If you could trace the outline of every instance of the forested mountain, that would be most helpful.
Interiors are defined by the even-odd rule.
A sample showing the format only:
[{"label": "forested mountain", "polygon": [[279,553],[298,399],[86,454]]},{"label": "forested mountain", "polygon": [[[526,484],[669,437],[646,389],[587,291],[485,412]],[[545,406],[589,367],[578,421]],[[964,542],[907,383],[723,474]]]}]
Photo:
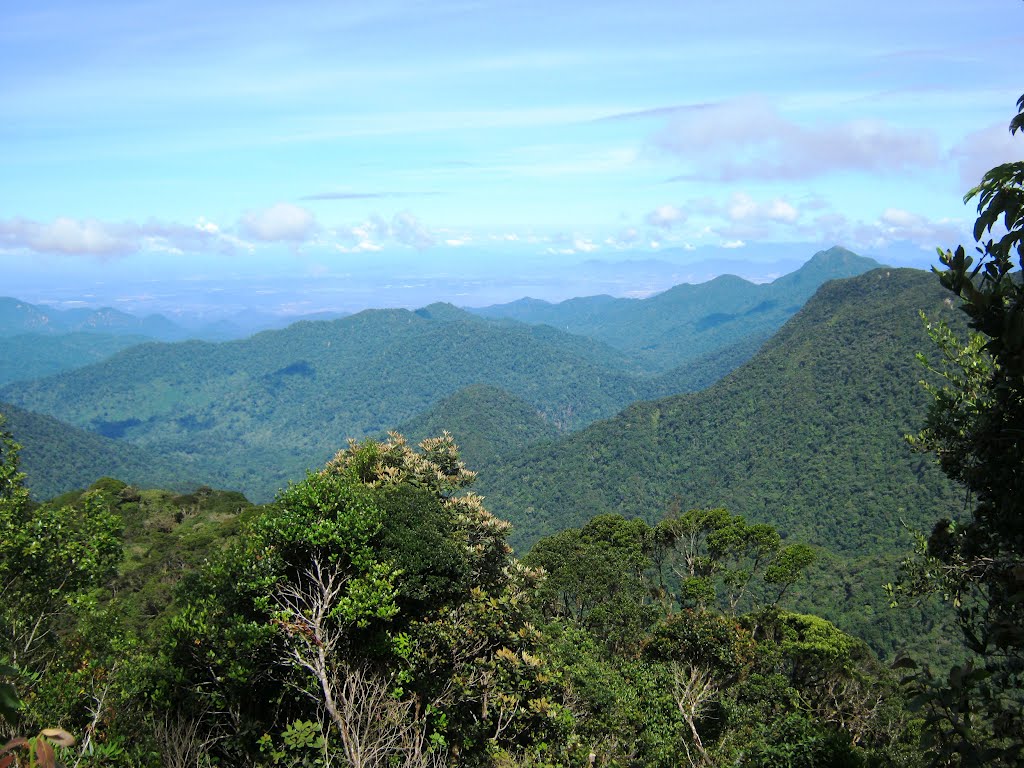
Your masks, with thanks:
[{"label": "forested mountain", "polygon": [[547,327],[484,320],[450,306],[433,306],[417,312],[378,309],[331,322],[305,322],[240,341],[219,343],[146,344],[128,349],[101,363],[38,381],[5,387],[3,397],[21,406],[115,438],[122,438],[166,455],[181,455],[211,469],[217,486],[238,488],[256,498],[265,499],[287,482],[330,456],[348,438],[379,434],[419,414],[465,386],[489,382],[526,401],[558,430],[572,429],[613,414],[631,402],[650,396],[657,383],[631,372],[629,358],[605,345]]},{"label": "forested mountain", "polygon": [[24,381],[39,378],[101,361],[128,347],[151,340],[143,336],[80,332],[50,335],[38,334],[23,334],[6,338],[0,346],[0,386],[16,381]]},{"label": "forested mountain", "polygon": [[515,524],[514,539],[521,548],[541,536],[569,526],[579,526],[596,513],[617,512],[656,521],[675,505],[683,509],[723,506],[750,519],[773,523],[784,533],[842,552],[890,550],[905,547],[902,521],[921,526],[959,508],[953,489],[927,456],[913,454],[903,438],[922,423],[928,399],[917,383],[924,372],[913,356],[932,347],[917,312],[923,308],[930,316],[952,316],[942,289],[929,273],[883,268],[855,278],[828,283],[751,361],[705,391],[634,405],[615,418],[594,425],[557,443],[508,458],[481,479],[481,488],[496,509]]},{"label": "forested mountain", "polygon": [[[402,426],[413,434],[445,427],[464,434],[486,468],[478,488],[519,525],[519,546],[550,532],[519,564],[503,541],[509,527],[484,509],[478,496],[455,493],[468,479],[449,439],[426,441],[419,455],[400,439],[354,445],[261,511],[236,492],[142,493],[111,479],[37,509],[11,490],[11,533],[38,525],[50,532],[40,578],[60,578],[60,559],[81,545],[102,553],[78,590],[103,583],[104,603],[66,601],[67,609],[45,607],[76,632],[46,673],[66,686],[81,673],[105,680],[120,710],[145,723],[151,700],[163,712],[200,713],[190,726],[208,733],[227,764],[270,749],[276,765],[326,730],[319,701],[279,695],[314,675],[307,689],[341,699],[331,685],[379,685],[380,697],[407,719],[425,702],[444,718],[413,720],[417,734],[437,733],[432,749],[476,756],[495,749],[556,764],[584,764],[588,752],[659,768],[682,764],[695,749],[711,763],[773,764],[779,754],[807,765],[914,764],[913,726],[892,673],[846,630],[862,630],[875,649],[890,654],[905,637],[931,641],[942,628],[926,610],[872,617],[891,553],[905,548],[899,518],[920,526],[957,508],[952,488],[927,459],[912,455],[901,436],[921,423],[925,401],[914,351],[931,349],[917,310],[952,320],[955,314],[932,276],[910,270],[883,269],[827,284],[753,359],[703,392],[638,403],[573,435],[556,437],[551,417],[527,397],[492,385],[466,385]],[[150,421],[166,428],[165,413],[232,396],[231,388],[205,372],[215,369],[249,398],[261,381],[269,414],[276,401],[310,403],[306,382],[315,382],[335,406],[350,388],[382,394],[469,376],[473,365],[492,360],[514,386],[566,388],[559,371],[578,387],[620,362],[622,382],[637,382],[621,352],[553,329],[470,317],[446,304],[416,312],[375,312],[332,323],[308,323],[234,344],[145,344],[93,366],[24,388],[57,404],[88,384],[91,398],[111,387],[106,409],[123,400],[153,408]],[[13,618],[31,614],[33,573],[17,577]],[[108,432],[129,434],[141,425],[78,406]],[[75,445],[62,433],[50,441],[90,457],[119,440]],[[349,379],[316,364],[336,353],[364,378]],[[1,406],[15,435],[41,427],[13,408]],[[232,729],[209,702],[228,701],[245,725]],[[414,354],[450,343],[441,371]],[[213,467],[214,446],[173,458]],[[146,355],[161,359],[161,377],[116,377],[117,371],[153,371]],[[23,561],[36,543],[19,534],[6,547]],[[335,603],[350,612],[338,626],[316,618]],[[575,377],[530,355],[542,350],[573,366]],[[397,717],[360,699],[357,709],[375,721]],[[397,376],[373,391],[368,377],[390,370]],[[715,701],[715,718],[704,717],[693,702]],[[241,457],[271,457],[268,440]],[[284,445],[293,439],[277,421],[270,431]],[[52,533],[56,519],[73,537],[64,544]],[[126,744],[112,719],[103,738]],[[344,554],[334,566],[320,557],[325,549]],[[277,370],[282,346],[297,358]],[[783,605],[815,607],[817,615],[794,613]],[[501,741],[513,721],[521,737]],[[150,749],[167,749],[156,731]],[[475,444],[487,432],[497,446]]]},{"label": "forested mountain", "polygon": [[163,340],[176,340],[188,338],[189,333],[162,315],[152,315],[142,318],[108,307],[98,309],[82,308],[60,310],[45,306],[32,304],[8,297],[0,297],[0,337],[28,334],[59,334],[76,332],[101,333],[116,335],[134,335]]},{"label": "forested mountain", "polygon": [[[701,286],[682,286],[641,304],[643,311],[617,330],[620,343],[632,331],[636,354],[622,352],[602,342],[546,326],[483,318],[442,303],[416,310],[373,310],[329,322],[303,322],[238,341],[139,345],[94,365],[31,382],[19,382],[0,389],[0,397],[32,411],[44,413],[84,429],[184,459],[178,485],[196,482],[192,467],[203,467],[203,481],[238,489],[259,500],[268,499],[276,489],[328,457],[346,438],[376,435],[419,416],[462,388],[479,384],[495,386],[526,403],[553,428],[564,433],[613,415],[631,403],[705,387],[746,359],[818,281],[864,267],[865,260],[836,249],[818,255],[801,270],[766,287],[727,277]],[[645,346],[647,327],[661,329],[665,343]],[[463,442],[484,444],[480,432],[458,435]],[[747,298],[729,299],[733,288]],[[706,313],[714,306],[720,307],[714,318]],[[43,326],[57,321],[36,318]]]},{"label": "forested mountain", "polygon": [[755,284],[731,275],[723,275],[700,285],[683,284],[646,299],[613,298],[609,296],[575,298],[556,304],[530,299],[478,309],[469,310],[486,317],[513,319],[529,323],[543,323],[573,333],[590,337],[635,356],[654,371],[665,371],[756,335],[766,337],[776,330],[804,304],[820,285],[832,279],[854,276],[880,266],[877,262],[837,246],[816,254],[798,270],[767,284]]},{"label": "forested mountain", "polygon": [[[521,562],[505,543],[509,525],[489,513],[478,496],[458,492],[471,480],[450,438],[426,440],[418,452],[400,438],[351,446],[265,508],[252,507],[241,494],[202,488],[186,495],[136,489],[110,477],[41,505],[30,503],[17,478],[17,450],[0,429],[0,574],[5,591],[0,622],[9,656],[0,667],[0,715],[6,728],[38,737],[11,739],[2,749],[41,768],[68,765],[153,768],[170,765],[295,766],[321,765],[497,768],[594,765],[675,768],[701,753],[704,765],[900,765],[914,767],[913,724],[891,671],[877,663],[865,645],[819,617],[793,613],[779,604],[813,559],[809,548],[723,512],[683,514],[656,529],[610,514],[552,539]],[[698,573],[666,591],[664,573],[689,561],[688,538],[662,535],[695,527],[708,537],[701,551],[715,578]],[[769,601],[731,600],[749,585],[763,585],[775,594]],[[722,535],[751,547],[758,562],[713,544]]]},{"label": "forested mountain", "polygon": [[102,476],[113,476],[142,487],[180,487],[185,477],[194,485],[203,481],[204,469],[191,463],[187,457],[162,455],[124,442],[103,437],[94,433],[76,428],[51,417],[28,411],[0,401],[0,414],[5,420],[4,428],[14,434],[22,447],[21,456],[22,469],[28,474],[31,493],[36,499],[47,499],[73,489],[86,487]]}]

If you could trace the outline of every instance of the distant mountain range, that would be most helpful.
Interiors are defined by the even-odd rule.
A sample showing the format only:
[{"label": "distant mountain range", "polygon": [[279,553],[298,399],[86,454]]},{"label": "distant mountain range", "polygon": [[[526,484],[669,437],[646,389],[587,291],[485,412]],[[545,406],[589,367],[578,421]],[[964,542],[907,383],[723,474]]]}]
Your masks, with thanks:
[{"label": "distant mountain range", "polygon": [[770,283],[755,284],[731,275],[724,275],[698,285],[682,284],[647,299],[634,299],[599,296],[573,299],[556,304],[527,298],[513,303],[469,310],[484,317],[512,319],[533,324],[544,323],[565,331],[595,339],[635,357],[647,368],[657,371],[669,370],[758,334],[769,336],[797,311],[825,281],[858,275],[882,265],[872,259],[860,256],[839,246],[816,254],[799,269]]},{"label": "distant mountain range", "polygon": [[[159,455],[181,460],[178,483],[201,482],[241,490],[255,499],[269,499],[276,490],[330,456],[349,437],[376,436],[398,424],[433,431],[447,420],[487,413],[510,447],[519,447],[611,417],[631,403],[704,387],[751,357],[765,339],[795,311],[817,283],[875,265],[839,248],[817,254],[797,272],[764,286],[722,277],[703,285],[678,287],[658,297],[638,302],[599,298],[579,302],[609,308],[604,320],[596,309],[589,311],[591,333],[613,339],[622,347],[546,325],[480,317],[445,303],[416,310],[371,310],[333,321],[302,322],[233,342],[148,343],[128,348],[99,363],[33,381],[12,383],[0,389],[0,399]],[[664,343],[651,343],[655,330]],[[18,435],[29,447],[32,436]],[[461,389],[485,386],[457,396]]]},{"label": "distant mountain range", "polygon": [[188,338],[188,332],[162,315],[152,315],[142,318],[108,307],[97,309],[80,308],[60,310],[40,305],[35,305],[8,297],[0,297],[0,337],[28,334],[37,335],[51,335],[73,333],[98,333],[112,335],[130,335],[163,340],[177,340]]},{"label": "distant mountain range", "polygon": [[282,328],[295,322],[307,320],[331,320],[351,314],[346,312],[321,312],[305,315],[283,315],[253,310],[238,312],[215,320],[186,316],[174,321],[161,314],[152,314],[141,317],[109,307],[60,309],[34,304],[9,297],[0,297],[0,337],[27,335],[51,336],[80,333],[119,336],[128,335],[161,341],[178,341],[192,339],[219,341],[243,338],[264,330]]}]

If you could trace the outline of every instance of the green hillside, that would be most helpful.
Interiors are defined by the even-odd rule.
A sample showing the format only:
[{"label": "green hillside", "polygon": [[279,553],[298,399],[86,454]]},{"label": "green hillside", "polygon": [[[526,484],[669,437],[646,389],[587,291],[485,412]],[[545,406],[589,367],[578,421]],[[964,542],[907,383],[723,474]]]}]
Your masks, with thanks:
[{"label": "green hillside", "polygon": [[[797,272],[767,287],[725,276],[702,286],[681,286],[643,303],[598,300],[597,305],[641,307],[627,325],[619,325],[620,337],[632,326],[637,347],[644,334],[661,329],[666,343],[626,353],[603,342],[544,325],[485,319],[443,303],[416,310],[373,310],[333,321],[296,323],[288,328],[230,342],[147,343],[129,348],[97,364],[34,381],[12,383],[0,389],[0,398],[103,436],[121,440],[177,460],[184,472],[160,481],[193,483],[198,466],[205,482],[239,490],[259,501],[329,457],[348,438],[378,435],[421,416],[458,391],[478,384],[497,387],[527,405],[518,429],[532,431],[538,414],[556,432],[570,432],[614,415],[631,403],[704,388],[749,358],[770,334],[773,322],[782,323],[782,305],[799,299],[828,275],[864,268],[866,260],[837,249],[818,255]],[[453,426],[463,444],[485,446],[491,443],[464,411],[433,419],[424,434]],[[477,461],[484,466],[494,458],[484,448]],[[685,350],[687,361],[669,365],[680,356],[672,350]],[[784,298],[771,303],[767,289]]]},{"label": "green hillside", "polygon": [[221,343],[145,344],[128,349],[101,363],[34,382],[7,386],[0,397],[31,410],[44,413],[111,438],[117,438],[208,468],[213,483],[263,500],[311,466],[324,462],[348,438],[379,434],[422,413],[466,386],[484,383],[498,386],[526,402],[557,430],[571,430],[616,413],[627,404],[651,395],[653,382],[633,372],[625,355],[597,342],[545,327],[483,320],[450,306],[434,306],[416,313],[403,310],[374,310],[331,322],[302,322],[280,331],[268,331],[245,340]]},{"label": "green hillside", "polygon": [[468,387],[445,399],[432,409],[397,427],[397,431],[414,443],[446,431],[452,434],[459,446],[462,459],[475,470],[483,470],[503,455],[520,451],[531,445],[556,439],[558,432],[531,404],[496,387],[480,384]]},{"label": "green hillside", "polygon": [[541,323],[598,340],[636,357],[650,370],[663,372],[754,336],[766,337],[779,328],[828,280],[859,275],[881,265],[838,246],[816,254],[798,270],[767,284],[754,284],[735,276],[725,275],[701,284],[682,284],[644,300],[598,296],[572,299],[556,304],[530,299],[474,310],[482,316],[513,319],[529,323]]},{"label": "green hillside", "polygon": [[750,362],[705,391],[631,406],[619,416],[562,439],[558,444],[511,457],[482,479],[481,485],[496,510],[516,525],[515,541],[521,547],[552,531],[579,526],[595,514],[612,511],[656,521],[673,505],[688,508],[723,506],[750,519],[771,522],[785,533],[841,553],[891,551],[906,548],[901,521],[923,526],[956,508],[957,496],[929,457],[912,454],[902,436],[922,425],[927,399],[917,383],[923,373],[913,354],[931,347],[917,313],[922,308],[935,317],[954,314],[946,306],[944,293],[932,276],[918,271],[885,269],[827,284]]},{"label": "green hillside", "polygon": [[194,486],[203,481],[203,468],[192,463],[185,457],[164,457],[132,445],[76,428],[51,417],[28,411],[0,401],[0,413],[5,419],[4,429],[10,432],[21,446],[21,468],[27,475],[26,483],[36,499],[47,499],[73,489],[87,487],[101,476],[113,476],[142,487],[176,487]]},{"label": "green hillside", "polygon": [[0,386],[16,381],[24,381],[40,378],[101,361],[126,348],[150,340],[144,336],[76,332],[58,335],[26,334],[5,338],[0,346]]}]

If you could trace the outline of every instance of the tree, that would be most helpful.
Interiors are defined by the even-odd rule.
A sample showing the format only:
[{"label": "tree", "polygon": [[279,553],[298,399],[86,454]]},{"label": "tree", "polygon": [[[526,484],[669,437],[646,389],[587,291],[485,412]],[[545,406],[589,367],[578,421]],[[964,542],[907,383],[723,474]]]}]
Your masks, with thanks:
[{"label": "tree", "polygon": [[540,587],[539,601],[547,616],[565,616],[582,623],[612,648],[620,652],[637,644],[639,639],[657,617],[654,607],[648,604],[649,587],[645,575],[652,563],[646,554],[652,529],[641,519],[629,520],[617,514],[603,514],[595,517],[580,529],[569,529],[537,542],[524,559],[528,565],[543,568],[548,576]]},{"label": "tree", "polygon": [[73,624],[78,602],[91,590],[105,583],[112,577],[121,558],[120,519],[112,510],[111,500],[101,492],[87,493],[78,507],[33,504],[23,483],[25,475],[18,470],[19,446],[3,427],[3,420],[0,416],[0,664],[17,669],[19,673],[38,682],[58,653],[58,634]]},{"label": "tree", "polygon": [[189,694],[178,709],[208,712],[205,732],[221,738],[215,750],[227,763],[242,764],[282,726],[315,723],[328,757],[339,756],[350,766],[427,766],[456,751],[461,765],[473,765],[490,751],[515,749],[556,736],[561,708],[557,701],[556,674],[537,653],[540,634],[526,622],[525,610],[539,574],[518,564],[504,539],[510,526],[487,512],[478,497],[463,490],[474,477],[463,465],[450,435],[423,441],[417,451],[395,433],[385,441],[353,442],[324,467],[279,494],[277,502],[245,526],[240,541],[183,585],[170,651]]},{"label": "tree", "polygon": [[[937,370],[945,379],[944,385],[930,388],[934,399],[924,429],[911,441],[919,448],[935,452],[945,473],[964,485],[974,503],[969,519],[962,523],[941,520],[922,547],[925,558],[909,564],[904,588],[934,584],[953,599],[967,647],[977,655],[978,662],[954,669],[945,683],[930,683],[929,704],[938,760],[955,753],[965,763],[1016,764],[1024,750],[1024,548],[1024,282],[1024,162],[1010,162],[991,169],[964,199],[978,199],[978,216],[974,229],[978,261],[962,247],[938,252],[943,269],[937,271],[942,285],[958,296],[974,336],[962,344],[941,324],[931,329],[945,360]],[[1024,131],[1024,99],[1021,95],[1009,132]]]},{"label": "tree", "polygon": [[[720,509],[692,510],[682,514],[671,514],[654,529],[652,548],[659,572],[668,564],[679,583],[679,604],[704,608],[718,604],[734,615],[742,607],[752,608],[751,586],[763,594],[765,590],[760,582],[777,588],[775,603],[779,602],[787,590],[800,579],[816,558],[814,550],[805,544],[782,545],[780,533],[768,524],[750,524],[742,517]],[[660,573],[660,591],[666,591],[664,576]]]}]

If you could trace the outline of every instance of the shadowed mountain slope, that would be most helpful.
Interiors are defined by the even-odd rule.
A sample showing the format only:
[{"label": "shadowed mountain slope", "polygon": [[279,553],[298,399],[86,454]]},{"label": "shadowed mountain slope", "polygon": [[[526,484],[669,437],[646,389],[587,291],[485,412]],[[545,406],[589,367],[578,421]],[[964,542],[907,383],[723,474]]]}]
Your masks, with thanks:
[{"label": "shadowed mountain slope", "polygon": [[461,458],[472,470],[484,470],[501,456],[520,451],[532,445],[555,439],[559,433],[531,404],[496,387],[479,383],[466,388],[443,400],[430,410],[401,425],[397,428],[412,444],[445,431],[451,432],[459,445]]},{"label": "shadowed mountain slope", "polygon": [[656,521],[674,504],[684,509],[723,506],[743,516],[777,525],[783,532],[839,552],[890,550],[907,546],[901,520],[922,526],[957,509],[959,497],[929,457],[912,453],[903,437],[922,425],[928,398],[917,383],[924,373],[914,354],[932,349],[917,312],[922,308],[932,317],[953,317],[945,293],[931,275],[912,270],[880,269],[855,278],[828,283],[752,360],[704,392],[634,404],[616,417],[538,449],[530,449],[493,467],[479,484],[495,511],[516,524],[515,541],[520,548],[553,531],[579,526],[595,514],[612,511]]},{"label": "shadowed mountain slope", "polygon": [[51,417],[27,411],[7,403],[0,402],[0,413],[5,419],[4,429],[12,434],[22,448],[20,455],[20,469],[27,474],[26,485],[35,499],[47,499],[70,490],[87,487],[100,477],[112,476],[141,487],[169,487],[180,488],[203,483],[202,468],[171,457],[158,456],[144,449],[76,428]]}]

